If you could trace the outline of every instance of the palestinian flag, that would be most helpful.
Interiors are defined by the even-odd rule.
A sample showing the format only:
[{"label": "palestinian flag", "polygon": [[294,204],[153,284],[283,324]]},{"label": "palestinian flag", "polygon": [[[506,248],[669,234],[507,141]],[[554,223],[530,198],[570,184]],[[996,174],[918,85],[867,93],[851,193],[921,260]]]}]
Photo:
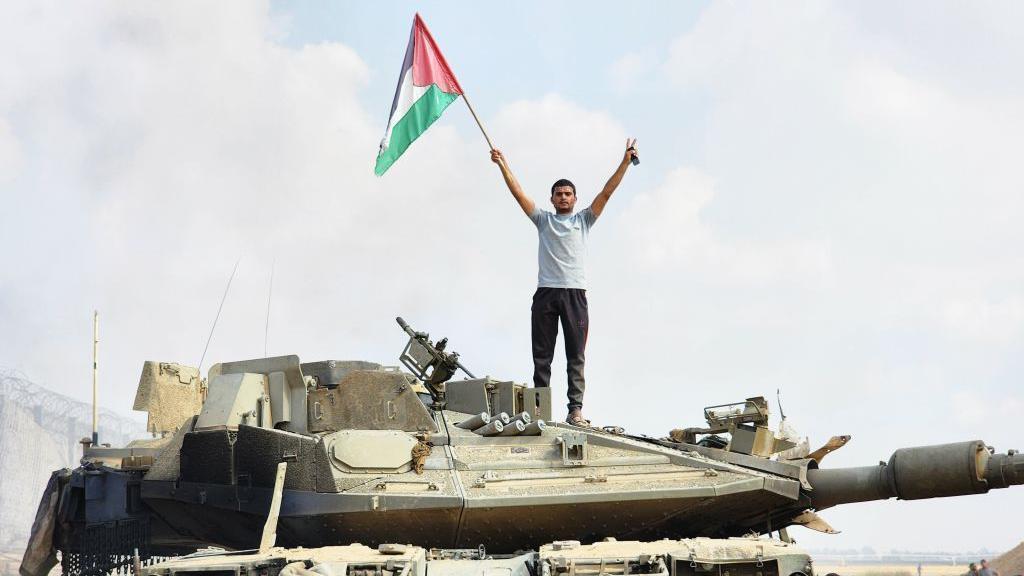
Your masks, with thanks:
[{"label": "palestinian flag", "polygon": [[461,95],[463,91],[422,19],[416,13],[387,128],[375,165],[375,174],[381,176],[433,122],[438,119],[444,110]]}]

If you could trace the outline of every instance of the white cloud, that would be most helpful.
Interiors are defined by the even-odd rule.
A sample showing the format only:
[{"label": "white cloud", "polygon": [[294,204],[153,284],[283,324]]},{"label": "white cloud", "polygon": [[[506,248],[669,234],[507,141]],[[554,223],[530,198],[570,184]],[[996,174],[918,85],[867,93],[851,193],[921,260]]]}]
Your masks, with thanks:
[{"label": "white cloud", "polygon": [[[762,278],[786,277],[764,273],[786,263],[797,270],[827,270],[819,292],[790,289],[781,295],[768,282],[759,290],[742,290],[753,274],[717,292],[680,293],[679,298],[701,298],[716,307],[725,345],[736,362],[757,364],[749,378],[765,387],[779,381],[791,402],[807,404],[786,410],[809,418],[812,445],[830,433],[853,433],[857,441],[835,457],[838,466],[886,456],[888,447],[980,437],[1004,449],[1013,447],[1018,435],[1000,407],[1021,405],[1019,350],[1024,343],[1020,306],[1024,281],[1018,247],[1024,245],[1024,229],[1012,221],[1024,210],[1024,173],[1014,156],[1024,124],[1018,78],[1004,76],[1006,55],[1022,53],[1021,37],[1004,33],[1014,8],[973,6],[968,20],[912,2],[894,19],[887,7],[816,2],[779,4],[711,3],[693,27],[672,40],[662,71],[680,92],[700,94],[708,103],[698,171],[713,179],[712,196],[670,197],[671,176],[660,195],[651,194],[644,213],[688,223],[690,234],[667,235],[640,229],[664,268],[680,261],[696,282],[726,270],[760,270]],[[954,504],[940,502],[828,511],[846,543],[900,539],[901,546],[961,546],[940,528]],[[705,354],[730,356],[686,341],[679,356],[704,386],[739,371],[722,360],[715,371],[699,371]],[[936,526],[909,535],[877,525],[877,514],[885,514],[887,526]],[[712,338],[720,328],[705,324],[695,307],[678,306]],[[1009,546],[1007,525],[975,537]],[[804,544],[835,545],[816,535],[804,535]],[[935,426],[934,414],[954,415],[947,424]],[[714,255],[713,265],[699,266],[701,252]],[[754,310],[741,317],[734,312],[743,304]],[[1021,495],[1008,491],[1002,498],[1019,502]],[[792,400],[794,386],[805,398]]]},{"label": "white cloud", "polygon": [[653,50],[648,49],[641,51],[627,52],[618,57],[612,62],[607,71],[608,81],[614,91],[620,94],[634,94],[643,83],[647,80],[649,75],[653,72],[658,59]]},{"label": "white cloud", "polygon": [[503,146],[517,175],[528,191],[544,203],[549,197],[551,183],[564,176],[573,181],[579,191],[581,207],[590,201],[614,169],[622,154],[625,140],[629,135],[619,122],[604,112],[589,110],[556,94],[549,94],[538,100],[524,100],[513,102],[500,110],[495,119],[496,130],[502,135]]},{"label": "white cloud", "polygon": [[941,319],[955,336],[980,340],[992,344],[1007,343],[1019,339],[1024,326],[1024,300],[1017,297],[996,302],[980,299],[959,299],[946,301],[941,311]]},{"label": "white cloud", "polygon": [[637,194],[623,220],[636,224],[629,230],[635,234],[636,252],[645,263],[652,266],[664,265],[672,261],[697,259],[705,255],[714,242],[711,231],[700,219],[700,213],[715,196],[714,181],[694,168],[681,168],[669,173],[664,183],[650,194]]},{"label": "white cloud", "polygon": [[0,116],[0,185],[5,185],[12,181],[16,177],[20,170],[22,161],[20,147],[18,140],[14,134],[8,121],[2,116]]},{"label": "white cloud", "polygon": [[851,64],[845,89],[846,105],[860,118],[867,116],[875,116],[881,122],[891,125],[896,122],[919,121],[937,117],[948,120],[949,113],[954,111],[956,104],[939,89],[913,79],[880,62],[870,61],[862,61]]},{"label": "white cloud", "polygon": [[993,419],[1015,419],[1024,408],[1024,401],[1015,397],[996,397],[980,394],[974,391],[961,391],[954,394],[948,400],[948,409],[960,426],[978,428],[984,426]]},{"label": "white cloud", "polygon": [[703,278],[736,284],[791,283],[806,286],[817,286],[827,281],[830,265],[827,247],[811,242],[762,244],[746,242],[731,242],[718,237],[710,226],[701,219],[701,212],[715,197],[715,182],[695,168],[680,168],[668,173],[664,183],[650,193],[637,195],[627,208],[622,218],[625,230],[634,239],[628,250],[647,266],[667,272],[682,265],[690,274],[699,273]]}]

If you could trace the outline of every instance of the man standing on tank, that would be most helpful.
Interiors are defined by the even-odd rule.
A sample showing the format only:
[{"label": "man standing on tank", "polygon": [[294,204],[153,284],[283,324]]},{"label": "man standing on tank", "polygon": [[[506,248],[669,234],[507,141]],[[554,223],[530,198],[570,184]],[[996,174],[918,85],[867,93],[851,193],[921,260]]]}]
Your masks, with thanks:
[{"label": "man standing on tank", "polygon": [[538,288],[534,295],[531,310],[531,329],[535,387],[549,387],[559,321],[561,321],[567,362],[568,384],[568,423],[579,426],[589,425],[582,415],[585,380],[584,375],[585,353],[589,324],[586,290],[585,268],[586,246],[589,232],[624,176],[637,152],[635,139],[627,139],[625,153],[617,168],[589,207],[578,213],[572,213],[577,199],[575,184],[566,179],[561,179],[552,184],[550,201],[556,212],[540,209],[524,192],[510,169],[501,151],[496,149],[491,151],[491,159],[500,169],[505,182],[516,201],[538,229]]}]

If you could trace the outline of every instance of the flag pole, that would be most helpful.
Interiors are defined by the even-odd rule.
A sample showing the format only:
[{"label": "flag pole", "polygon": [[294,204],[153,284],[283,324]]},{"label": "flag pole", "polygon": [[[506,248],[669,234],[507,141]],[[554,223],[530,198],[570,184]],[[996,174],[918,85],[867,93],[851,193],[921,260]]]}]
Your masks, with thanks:
[{"label": "flag pole", "polygon": [[490,149],[493,150],[495,149],[490,139],[478,117],[470,103],[464,91],[462,94],[462,96],[473,117],[481,131]]}]

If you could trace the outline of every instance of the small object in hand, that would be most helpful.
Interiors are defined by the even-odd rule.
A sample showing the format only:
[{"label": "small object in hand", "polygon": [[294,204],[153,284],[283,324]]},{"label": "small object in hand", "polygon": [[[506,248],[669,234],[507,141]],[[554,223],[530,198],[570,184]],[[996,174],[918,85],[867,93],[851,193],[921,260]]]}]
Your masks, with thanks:
[{"label": "small object in hand", "polygon": [[632,152],[630,160],[633,166],[639,165],[640,161],[637,153],[635,147],[629,146],[628,151]]}]

